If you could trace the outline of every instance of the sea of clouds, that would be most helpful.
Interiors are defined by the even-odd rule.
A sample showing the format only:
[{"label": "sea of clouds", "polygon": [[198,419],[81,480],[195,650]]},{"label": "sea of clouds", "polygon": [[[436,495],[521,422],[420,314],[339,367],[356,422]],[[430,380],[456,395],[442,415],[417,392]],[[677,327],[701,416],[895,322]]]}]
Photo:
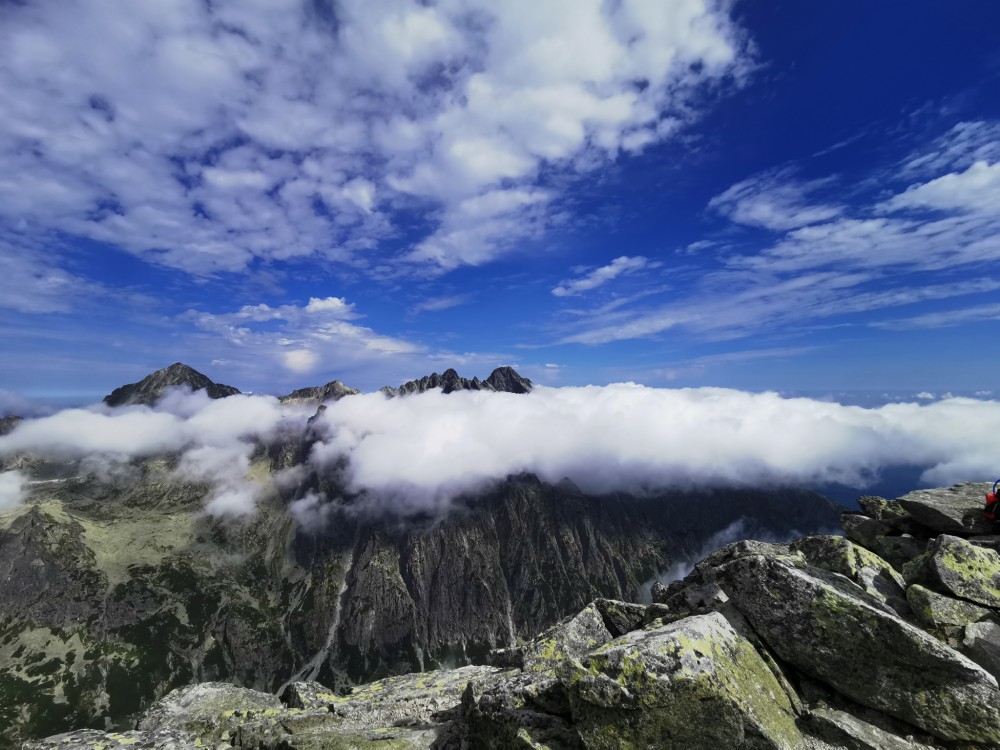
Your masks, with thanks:
[{"label": "sea of clouds", "polygon": [[[309,468],[336,473],[346,492],[363,493],[372,502],[415,510],[438,507],[462,493],[473,492],[515,473],[530,472],[551,483],[567,477],[587,492],[640,491],[669,487],[820,485],[834,482],[863,489],[888,467],[910,465],[925,467],[920,482],[933,486],[968,480],[992,480],[998,469],[994,437],[1000,418],[1000,402],[955,397],[931,403],[894,403],[874,408],[717,388],[661,389],[627,383],[596,387],[537,388],[529,396],[489,392],[425,393],[390,400],[380,393],[351,396],[330,404],[312,423],[318,440],[309,455]],[[304,431],[313,408],[283,406],[273,397],[243,395],[212,401],[203,394],[177,390],[154,407],[68,409],[22,422],[11,434],[0,438],[0,457],[32,452],[88,462],[84,466],[113,474],[134,458],[165,453],[179,454],[178,474],[213,485],[205,510],[218,516],[252,513],[262,486],[246,476],[257,443]],[[22,470],[0,473],[0,510],[21,502],[32,481]],[[310,494],[294,508],[304,519],[321,516],[323,498]]]}]

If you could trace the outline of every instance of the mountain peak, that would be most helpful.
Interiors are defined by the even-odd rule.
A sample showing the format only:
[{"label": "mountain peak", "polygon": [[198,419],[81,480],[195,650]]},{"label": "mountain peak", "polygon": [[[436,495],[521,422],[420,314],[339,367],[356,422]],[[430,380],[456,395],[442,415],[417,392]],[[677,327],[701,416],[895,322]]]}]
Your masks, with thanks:
[{"label": "mountain peak", "polygon": [[346,396],[360,394],[359,390],[348,386],[337,379],[322,386],[310,387],[295,390],[288,394],[279,397],[279,401],[283,404],[294,405],[319,405],[326,401],[337,400]]},{"label": "mountain peak", "polygon": [[531,381],[519,375],[512,367],[504,366],[495,369],[487,379],[480,381],[477,376],[470,380],[460,376],[454,368],[447,369],[440,375],[436,372],[417,380],[408,381],[396,389],[387,386],[382,388],[382,392],[390,396],[420,393],[439,387],[446,394],[461,390],[484,390],[522,394],[529,393],[533,386]]},{"label": "mountain peak", "polygon": [[238,394],[239,390],[231,386],[216,383],[203,374],[183,363],[177,362],[149,375],[139,382],[120,386],[102,400],[108,405],[114,407],[133,404],[152,405],[163,396],[168,388],[178,386],[187,386],[193,391],[204,389],[210,398],[216,399]]}]

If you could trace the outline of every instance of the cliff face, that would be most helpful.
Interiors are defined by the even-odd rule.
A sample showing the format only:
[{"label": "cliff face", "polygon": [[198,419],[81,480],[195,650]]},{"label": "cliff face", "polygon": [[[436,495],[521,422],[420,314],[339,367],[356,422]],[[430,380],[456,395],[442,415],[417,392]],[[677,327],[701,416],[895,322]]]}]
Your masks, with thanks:
[{"label": "cliff face", "polygon": [[[709,536],[751,512],[779,532],[828,527],[837,515],[821,496],[798,491],[712,492],[641,498],[628,495],[589,497],[567,483],[552,487],[530,476],[509,479],[483,495],[462,500],[440,518],[367,517],[351,499],[327,507],[325,523],[301,528],[287,507],[293,495],[266,494],[255,517],[218,521],[201,514],[208,486],[180,482],[173,472],[175,459],[167,456],[135,462],[132,480],[107,483],[72,466],[36,461],[31,471],[52,480],[32,485],[26,505],[0,514],[0,722],[4,743],[74,727],[128,726],[134,715],[173,688],[217,679],[271,692],[290,681],[317,680],[338,691],[351,682],[484,660],[490,649],[512,646],[597,597],[635,598],[642,584],[699,548]],[[271,467],[294,462],[294,445],[261,450],[251,473],[265,483]]]},{"label": "cliff face", "polygon": [[831,750],[838,748],[874,750],[987,749],[1000,747],[1000,648],[1000,541],[984,531],[978,511],[986,485],[960,485],[950,490],[922,491],[894,501],[862,497],[861,512],[842,517],[847,536],[809,536],[784,545],[749,541],[735,542],[701,560],[687,577],[668,586],[654,585],[652,605],[597,599],[534,638],[488,655],[489,664],[396,677],[338,692],[316,682],[294,681],[278,696],[213,682],[177,689],[142,714],[135,730],[117,734],[85,730],[25,745],[27,750],[90,748],[229,746],[276,750],[347,747],[368,748],[599,750],[646,747],[673,750]]}]

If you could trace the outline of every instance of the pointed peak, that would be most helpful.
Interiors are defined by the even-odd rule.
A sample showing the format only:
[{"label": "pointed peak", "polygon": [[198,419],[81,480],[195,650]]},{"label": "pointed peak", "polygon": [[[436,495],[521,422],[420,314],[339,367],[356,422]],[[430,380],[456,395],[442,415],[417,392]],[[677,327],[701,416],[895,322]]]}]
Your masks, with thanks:
[{"label": "pointed peak", "polygon": [[170,366],[157,370],[138,382],[121,386],[104,398],[104,403],[113,407],[125,405],[152,405],[162,397],[168,388],[178,386],[185,386],[194,391],[205,390],[209,398],[216,399],[238,394],[239,390],[231,386],[216,383],[190,366],[180,362],[176,362]]}]

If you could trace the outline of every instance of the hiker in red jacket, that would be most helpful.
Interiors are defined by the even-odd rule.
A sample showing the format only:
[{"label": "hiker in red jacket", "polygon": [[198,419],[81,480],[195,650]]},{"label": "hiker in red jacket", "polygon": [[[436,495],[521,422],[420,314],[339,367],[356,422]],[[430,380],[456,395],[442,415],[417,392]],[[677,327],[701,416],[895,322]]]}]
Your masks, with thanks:
[{"label": "hiker in red jacket", "polygon": [[997,489],[1000,484],[1000,480],[994,483],[993,491],[986,495],[985,503],[985,507],[983,511],[983,515],[985,519],[992,522],[995,530],[1000,530],[1000,503],[998,503],[998,496]]}]

